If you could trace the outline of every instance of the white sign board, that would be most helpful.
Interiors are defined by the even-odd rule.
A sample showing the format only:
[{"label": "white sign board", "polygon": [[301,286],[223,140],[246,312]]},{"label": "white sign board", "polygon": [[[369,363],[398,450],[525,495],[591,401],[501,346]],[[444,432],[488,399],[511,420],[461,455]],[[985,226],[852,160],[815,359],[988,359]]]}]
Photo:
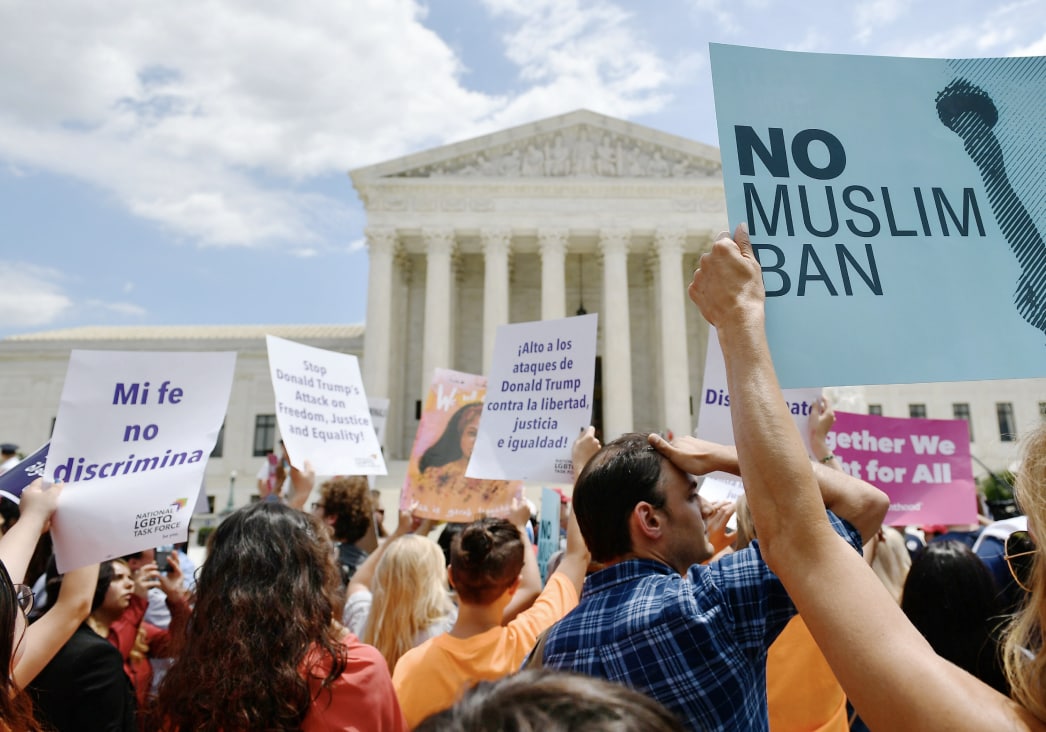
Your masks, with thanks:
[{"label": "white sign board", "polygon": [[58,570],[63,573],[84,565],[161,545],[185,541],[209,455],[213,448],[227,408],[235,362],[235,353],[73,351],[71,356],[45,469],[46,480],[66,482],[54,521],[53,536]]},{"label": "white sign board", "polygon": [[293,466],[302,469],[307,461],[318,475],[386,475],[387,471],[380,445],[371,422],[370,408],[363,386],[358,361],[355,356],[320,349],[268,335],[266,339],[278,422],[282,437]]},{"label": "white sign board", "polygon": [[571,448],[580,431],[590,424],[594,383],[597,314],[569,318],[504,325],[498,327],[479,431],[466,474],[469,478],[546,481],[556,483],[573,482]]}]

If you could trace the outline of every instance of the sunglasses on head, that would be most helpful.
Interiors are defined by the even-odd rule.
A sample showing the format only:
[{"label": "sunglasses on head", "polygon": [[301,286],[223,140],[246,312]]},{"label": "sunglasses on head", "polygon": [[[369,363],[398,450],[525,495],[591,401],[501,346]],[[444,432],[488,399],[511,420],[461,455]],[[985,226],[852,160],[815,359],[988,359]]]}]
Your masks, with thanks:
[{"label": "sunglasses on head", "polygon": [[1036,549],[1028,531],[1015,531],[1008,536],[1005,542],[1004,558],[1015,582],[1026,592],[1031,592],[1031,575]]},{"label": "sunglasses on head", "polygon": [[17,603],[23,613],[27,614],[34,608],[35,596],[32,590],[29,586],[22,584],[14,584],[13,586]]}]

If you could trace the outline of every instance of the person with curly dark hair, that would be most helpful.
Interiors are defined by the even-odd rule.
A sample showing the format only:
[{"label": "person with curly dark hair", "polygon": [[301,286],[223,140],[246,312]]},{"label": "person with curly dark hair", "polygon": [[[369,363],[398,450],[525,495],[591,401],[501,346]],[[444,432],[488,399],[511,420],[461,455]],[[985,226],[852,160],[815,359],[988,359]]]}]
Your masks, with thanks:
[{"label": "person with curly dark hair", "polygon": [[160,687],[152,728],[183,731],[238,732],[248,730],[321,730],[354,728],[378,731],[406,729],[384,658],[373,648],[365,645],[334,621],[341,582],[328,534],[314,517],[280,504],[264,501],[234,512],[217,527],[211,539],[211,552],[197,579],[195,602],[181,649]]},{"label": "person with curly dark hair", "polygon": [[313,514],[330,529],[341,569],[343,585],[347,585],[359,567],[377,545],[373,502],[367,477],[363,476],[340,476],[325,481],[320,487],[320,499],[313,504]]}]

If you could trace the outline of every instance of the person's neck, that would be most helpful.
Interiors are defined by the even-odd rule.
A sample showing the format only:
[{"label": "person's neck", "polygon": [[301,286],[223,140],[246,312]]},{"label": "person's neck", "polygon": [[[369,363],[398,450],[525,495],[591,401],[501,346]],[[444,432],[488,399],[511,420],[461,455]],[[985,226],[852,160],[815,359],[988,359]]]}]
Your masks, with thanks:
[{"label": "person's neck", "polygon": [[493,628],[501,626],[505,602],[496,602],[489,605],[476,605],[459,602],[459,606],[457,620],[449,632],[452,637],[464,639],[486,632]]},{"label": "person's neck", "polygon": [[97,634],[103,638],[108,638],[113,619],[107,617],[103,614],[97,611],[89,615],[86,621],[89,627]]}]

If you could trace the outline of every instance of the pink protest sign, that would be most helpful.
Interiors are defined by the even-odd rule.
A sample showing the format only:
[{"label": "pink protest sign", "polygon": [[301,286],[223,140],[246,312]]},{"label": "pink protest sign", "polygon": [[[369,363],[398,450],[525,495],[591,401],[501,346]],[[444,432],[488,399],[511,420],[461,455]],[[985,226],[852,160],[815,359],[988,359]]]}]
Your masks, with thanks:
[{"label": "pink protest sign", "polygon": [[848,473],[872,483],[889,495],[891,503],[884,525],[932,524],[964,524],[977,522],[976,493],[969,450],[968,426],[964,420],[944,420],[895,418],[838,412],[833,429],[828,435],[828,446],[839,459]]}]

